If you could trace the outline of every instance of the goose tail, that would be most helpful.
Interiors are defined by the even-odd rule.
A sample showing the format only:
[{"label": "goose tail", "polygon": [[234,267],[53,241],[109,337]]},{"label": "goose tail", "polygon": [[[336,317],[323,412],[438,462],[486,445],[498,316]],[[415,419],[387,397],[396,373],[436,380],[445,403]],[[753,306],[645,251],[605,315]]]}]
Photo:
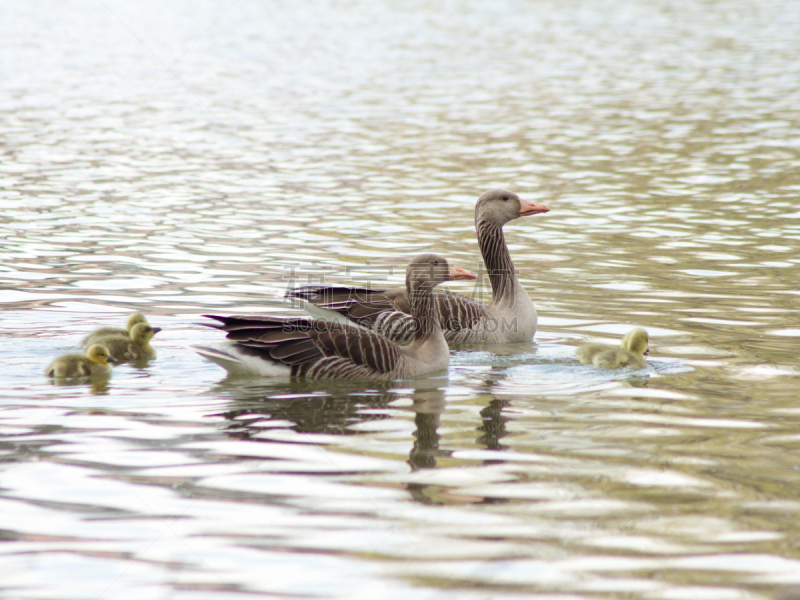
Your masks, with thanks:
[{"label": "goose tail", "polygon": [[233,344],[226,344],[217,346],[190,346],[193,350],[208,360],[224,368],[230,375],[241,376],[258,376],[263,377],[288,376],[292,373],[290,367],[261,353],[254,354],[248,353],[246,349]]}]

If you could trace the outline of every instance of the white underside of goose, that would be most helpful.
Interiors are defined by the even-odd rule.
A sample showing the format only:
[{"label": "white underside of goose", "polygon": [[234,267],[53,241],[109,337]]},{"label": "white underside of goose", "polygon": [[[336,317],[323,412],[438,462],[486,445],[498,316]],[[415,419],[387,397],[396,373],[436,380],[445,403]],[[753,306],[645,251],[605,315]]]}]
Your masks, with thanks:
[{"label": "white underside of goose", "polygon": [[193,350],[208,360],[224,368],[230,375],[250,377],[290,377],[291,371],[288,366],[277,361],[273,361],[261,356],[255,356],[244,353],[235,343],[227,343],[214,346],[191,346]]}]

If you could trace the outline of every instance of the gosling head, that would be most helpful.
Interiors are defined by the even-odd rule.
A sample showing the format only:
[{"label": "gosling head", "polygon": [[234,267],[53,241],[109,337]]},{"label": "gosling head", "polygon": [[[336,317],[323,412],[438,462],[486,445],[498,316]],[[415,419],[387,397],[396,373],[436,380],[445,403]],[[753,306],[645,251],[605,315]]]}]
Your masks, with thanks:
[{"label": "gosling head", "polygon": [[480,224],[485,223],[500,227],[510,221],[523,216],[545,213],[550,210],[547,206],[524,200],[514,193],[504,190],[490,190],[479,197],[475,209],[475,216],[476,228],[480,228]]},{"label": "gosling head", "polygon": [[146,344],[153,338],[155,334],[162,330],[160,327],[153,327],[146,323],[138,323],[131,329],[131,339],[134,343],[141,344]]},{"label": "gosling head", "polygon": [[644,329],[636,328],[628,333],[622,340],[622,348],[636,355],[646,355],[648,352],[649,335]]},{"label": "gosling head", "polygon": [[476,279],[476,275],[462,268],[449,264],[447,260],[437,254],[423,254],[414,258],[409,265],[406,274],[406,280],[413,288],[424,287],[432,287],[446,281],[461,279]]},{"label": "gosling head", "polygon": [[127,320],[126,326],[126,330],[130,333],[135,325],[142,323],[147,323],[145,316],[141,313],[132,313]]},{"label": "gosling head", "polygon": [[108,349],[104,346],[99,344],[95,344],[88,349],[86,355],[89,360],[98,364],[104,365],[117,362],[110,354]]}]

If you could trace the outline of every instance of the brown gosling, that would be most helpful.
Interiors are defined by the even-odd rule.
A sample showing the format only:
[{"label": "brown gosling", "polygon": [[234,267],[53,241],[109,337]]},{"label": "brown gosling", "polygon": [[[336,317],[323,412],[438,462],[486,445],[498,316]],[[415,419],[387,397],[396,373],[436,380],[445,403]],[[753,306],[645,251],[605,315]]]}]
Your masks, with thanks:
[{"label": "brown gosling", "polygon": [[145,317],[142,313],[133,313],[127,318],[126,329],[110,327],[102,327],[90,333],[81,341],[80,346],[85,349],[96,342],[101,338],[112,336],[117,336],[121,335],[126,337],[130,337],[130,333],[134,326],[140,323],[148,323]]},{"label": "brown gosling", "polygon": [[647,366],[644,356],[648,353],[649,336],[644,329],[636,328],[627,334],[623,339],[620,348],[596,343],[590,343],[580,346],[577,351],[577,357],[582,364],[591,364],[597,367],[614,369],[624,367],[630,367],[636,369],[641,369]]},{"label": "brown gosling", "polygon": [[96,344],[89,347],[85,354],[67,354],[57,357],[45,370],[45,375],[56,378],[74,378],[108,374],[112,371],[111,363],[117,362],[110,353],[108,348],[103,345]]},{"label": "brown gosling", "polygon": [[108,347],[109,351],[120,361],[131,361],[150,360],[156,358],[156,350],[149,344],[155,334],[162,330],[158,327],[153,327],[146,323],[138,323],[131,329],[130,336],[124,335],[114,335],[100,338],[98,341]]}]

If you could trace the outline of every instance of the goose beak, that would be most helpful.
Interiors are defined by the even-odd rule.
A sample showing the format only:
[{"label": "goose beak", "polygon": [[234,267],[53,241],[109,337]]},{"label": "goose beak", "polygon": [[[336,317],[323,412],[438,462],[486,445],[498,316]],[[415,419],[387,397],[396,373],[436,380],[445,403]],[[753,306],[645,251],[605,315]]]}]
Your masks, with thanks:
[{"label": "goose beak", "polygon": [[472,272],[453,265],[454,266],[450,266],[449,277],[453,280],[473,280],[478,277]]},{"label": "goose beak", "polygon": [[649,347],[643,354],[647,356],[648,354],[649,356]]},{"label": "goose beak", "polygon": [[154,335],[163,330],[161,329],[163,328],[158,327],[153,327],[153,331]]},{"label": "goose beak", "polygon": [[110,356],[105,360],[109,363],[116,363],[117,361],[114,357]]},{"label": "goose beak", "polygon": [[532,215],[549,212],[549,207],[545,205],[541,204],[537,204],[520,198],[520,205],[519,216],[523,216]]}]

